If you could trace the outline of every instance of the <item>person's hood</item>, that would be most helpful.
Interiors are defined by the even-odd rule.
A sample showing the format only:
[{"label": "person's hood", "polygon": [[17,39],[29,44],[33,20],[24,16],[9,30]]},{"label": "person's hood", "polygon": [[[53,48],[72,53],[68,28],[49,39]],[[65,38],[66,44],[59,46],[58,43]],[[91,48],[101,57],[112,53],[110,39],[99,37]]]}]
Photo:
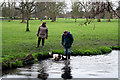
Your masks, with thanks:
[{"label": "person's hood", "polygon": [[[71,32],[68,32],[68,36],[70,33]],[[65,36],[64,33],[63,35]]]},{"label": "person's hood", "polygon": [[70,32],[67,33],[70,34]]}]

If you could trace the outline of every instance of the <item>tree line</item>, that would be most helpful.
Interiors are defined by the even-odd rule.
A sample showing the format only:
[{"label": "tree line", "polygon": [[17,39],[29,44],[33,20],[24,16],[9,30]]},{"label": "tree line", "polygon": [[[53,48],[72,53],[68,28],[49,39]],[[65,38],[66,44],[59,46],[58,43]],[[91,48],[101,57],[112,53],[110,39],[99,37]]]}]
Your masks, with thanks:
[{"label": "tree line", "polygon": [[25,19],[27,19],[28,14],[30,19],[30,17],[39,18],[41,20],[46,17],[47,18],[51,18],[51,19],[53,23],[56,19],[56,16],[60,14],[64,13],[64,10],[66,6],[65,2],[38,2],[34,1],[34,0],[29,2],[29,0],[23,1],[25,0],[23,0],[19,2],[10,2],[10,0],[7,1],[9,2],[3,2],[1,6],[2,10],[2,16],[5,17],[9,17],[7,18],[14,17],[21,17],[22,19],[22,23],[26,22],[25,21]]},{"label": "tree line", "polygon": [[[110,20],[113,16],[114,15],[118,17],[116,18],[120,18],[119,12],[120,8],[120,1],[118,2],[119,6],[114,5],[113,3],[108,1],[100,2],[89,2],[91,1],[85,2],[72,2],[71,7],[71,11],[67,11],[67,6],[66,2],[39,2],[32,0],[31,1],[27,0],[21,0],[20,2],[16,2],[12,0],[8,0],[8,2],[5,2],[5,0],[4,1],[1,6],[2,10],[2,17],[6,17],[8,18],[8,22],[10,22],[12,19],[21,18],[21,23],[27,23],[27,27],[26,31],[29,31],[29,22],[30,18],[33,18],[38,19],[42,21],[44,19],[51,19],[52,22],[56,21],[56,17],[69,18],[67,17],[72,18],[76,19],[75,20],[75,22],[77,22],[77,18],[86,18],[86,22],[88,22],[88,19],[93,19],[97,18],[97,21],[100,22],[101,20],[99,19],[104,18],[108,19],[108,22],[110,22]],[[115,11],[113,8],[113,7],[117,7]]]}]

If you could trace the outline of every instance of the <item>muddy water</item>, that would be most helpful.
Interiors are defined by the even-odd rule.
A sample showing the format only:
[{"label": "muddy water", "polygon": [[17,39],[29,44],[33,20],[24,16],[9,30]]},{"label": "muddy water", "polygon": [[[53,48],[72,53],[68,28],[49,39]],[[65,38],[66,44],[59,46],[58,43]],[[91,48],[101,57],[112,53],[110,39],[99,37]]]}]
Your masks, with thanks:
[{"label": "muddy water", "polygon": [[36,64],[30,65],[32,66],[27,66],[22,68],[12,69],[14,70],[5,71],[3,72],[3,76],[1,77],[6,78],[39,78],[43,79],[50,78],[62,78],[66,79],[77,78],[118,78],[118,51],[113,50],[110,54],[94,56],[71,56],[71,59],[67,61],[63,60],[64,61],[55,61],[51,59],[44,60]]}]

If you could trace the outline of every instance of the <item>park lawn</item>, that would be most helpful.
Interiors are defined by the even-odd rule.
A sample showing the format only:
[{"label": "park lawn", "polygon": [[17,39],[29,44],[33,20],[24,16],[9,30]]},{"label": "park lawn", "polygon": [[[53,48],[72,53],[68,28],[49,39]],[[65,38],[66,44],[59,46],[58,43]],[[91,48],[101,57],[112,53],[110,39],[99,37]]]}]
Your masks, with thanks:
[{"label": "park lawn", "polygon": [[78,19],[76,23],[75,24],[74,19],[67,19],[57,18],[57,21],[55,22],[51,22],[51,20],[42,20],[45,21],[47,23],[48,31],[49,31],[48,36],[49,36],[47,40],[45,42],[45,48],[39,47],[41,48],[36,48],[37,42],[37,37],[36,35],[38,27],[40,26],[42,22],[39,20],[30,20],[30,32],[26,32],[26,25],[25,23],[21,23],[20,24],[21,20],[16,20],[9,22],[6,21],[8,20],[3,20],[2,23],[2,56],[11,55],[18,55],[17,58],[21,57],[25,54],[42,52],[44,51],[59,50],[63,50],[61,43],[61,41],[62,35],[64,30],[67,30],[71,32],[74,38],[74,42],[72,48],[72,50],[79,49],[87,50],[88,49],[96,49],[102,46],[117,46],[118,44],[118,20],[116,19],[112,19],[111,22],[107,22],[107,21],[103,19],[102,22],[94,22],[95,24],[95,30],[93,30],[93,23],[90,24],[86,26],[84,25],[82,26],[78,24],[85,21],[85,19]]}]

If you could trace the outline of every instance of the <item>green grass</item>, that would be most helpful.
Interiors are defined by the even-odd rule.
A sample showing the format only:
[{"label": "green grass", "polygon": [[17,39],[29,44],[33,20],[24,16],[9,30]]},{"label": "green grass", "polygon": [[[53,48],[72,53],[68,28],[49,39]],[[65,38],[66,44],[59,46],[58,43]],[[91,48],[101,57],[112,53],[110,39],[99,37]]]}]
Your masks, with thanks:
[{"label": "green grass", "polygon": [[67,30],[71,32],[74,38],[74,42],[72,48],[72,50],[78,49],[83,50],[94,49],[98,49],[99,47],[106,46],[114,46],[118,45],[118,20],[114,19],[110,21],[112,22],[107,22],[104,20],[101,21],[103,22],[95,22],[95,30],[93,30],[93,23],[90,24],[86,26],[80,26],[79,23],[85,21],[85,19],[78,19],[78,20],[75,24],[74,19],[57,19],[57,21],[55,22],[51,22],[51,20],[44,20],[42,21],[46,21],[49,32],[48,35],[49,36],[47,40],[45,42],[45,48],[39,47],[41,48],[35,48],[37,44],[37,37],[36,35],[38,27],[40,26],[42,22],[39,20],[31,20],[30,23],[30,32],[25,32],[26,28],[26,24],[24,23],[19,23],[22,21],[18,20],[17,20],[9,22],[6,20],[2,21],[2,56],[4,57],[7,55],[20,55],[20,56],[31,53],[36,53],[45,51],[58,50],[63,50],[61,43],[61,38],[64,30]]}]

